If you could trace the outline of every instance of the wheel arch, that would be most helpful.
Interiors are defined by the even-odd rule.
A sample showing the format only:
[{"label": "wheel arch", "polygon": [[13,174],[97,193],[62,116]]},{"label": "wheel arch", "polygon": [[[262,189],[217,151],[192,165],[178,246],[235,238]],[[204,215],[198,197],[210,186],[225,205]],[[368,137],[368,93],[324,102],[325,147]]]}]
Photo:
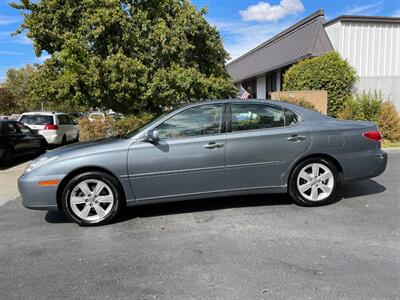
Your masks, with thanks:
[{"label": "wheel arch", "polygon": [[[341,183],[344,181],[343,178],[344,172],[342,167],[338,160],[332,156],[328,154],[324,153],[314,153],[316,154],[311,154],[303,157],[294,163],[291,167],[291,169],[287,178],[287,183],[289,183],[296,167],[298,165],[304,161],[308,159],[315,158],[320,158],[328,160],[333,164],[334,164],[338,171],[339,175],[339,183]],[[286,185],[289,187],[289,184]]]},{"label": "wheel arch", "polygon": [[87,172],[100,172],[105,173],[115,178],[118,183],[121,194],[123,198],[124,203],[126,203],[126,196],[125,191],[120,181],[117,176],[116,176],[110,171],[104,168],[96,166],[86,166],[74,170],[69,173],[68,175],[63,178],[59,185],[57,189],[57,205],[59,210],[62,210],[62,205],[61,201],[63,191],[68,182],[74,177],[80,174]]}]

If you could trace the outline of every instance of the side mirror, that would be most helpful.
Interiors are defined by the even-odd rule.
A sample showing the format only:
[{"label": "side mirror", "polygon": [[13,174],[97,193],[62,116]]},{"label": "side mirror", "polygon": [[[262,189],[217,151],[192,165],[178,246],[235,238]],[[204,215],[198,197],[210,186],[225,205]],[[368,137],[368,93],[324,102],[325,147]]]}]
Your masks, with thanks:
[{"label": "side mirror", "polygon": [[160,137],[159,139],[159,131],[155,130],[151,130],[147,132],[147,141],[150,142],[155,142],[155,143],[159,141]]}]

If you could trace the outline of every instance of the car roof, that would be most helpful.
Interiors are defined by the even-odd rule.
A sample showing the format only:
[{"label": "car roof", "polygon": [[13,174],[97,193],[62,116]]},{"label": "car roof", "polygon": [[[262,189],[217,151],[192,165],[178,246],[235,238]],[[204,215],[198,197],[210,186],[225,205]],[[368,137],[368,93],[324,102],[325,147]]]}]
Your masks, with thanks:
[{"label": "car roof", "polygon": [[59,112],[43,111],[37,111],[35,112],[28,112],[21,114],[24,115],[63,115],[68,113]]}]

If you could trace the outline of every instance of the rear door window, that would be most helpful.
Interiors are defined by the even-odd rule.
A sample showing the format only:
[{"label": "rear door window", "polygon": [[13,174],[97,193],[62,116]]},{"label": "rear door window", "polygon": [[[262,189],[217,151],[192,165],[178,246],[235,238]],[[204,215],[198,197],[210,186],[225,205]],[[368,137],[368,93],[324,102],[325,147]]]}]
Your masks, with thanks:
[{"label": "rear door window", "polygon": [[44,125],[48,124],[50,125],[54,125],[54,119],[52,115],[23,115],[19,121],[25,124],[32,125]]},{"label": "rear door window", "polygon": [[285,121],[285,126],[289,126],[297,124],[299,122],[299,118],[298,117],[293,111],[286,109],[284,109]]},{"label": "rear door window", "polygon": [[278,107],[262,104],[231,104],[231,113],[232,111],[231,124],[232,132],[262,129],[278,127],[284,126],[284,114],[282,109]]}]

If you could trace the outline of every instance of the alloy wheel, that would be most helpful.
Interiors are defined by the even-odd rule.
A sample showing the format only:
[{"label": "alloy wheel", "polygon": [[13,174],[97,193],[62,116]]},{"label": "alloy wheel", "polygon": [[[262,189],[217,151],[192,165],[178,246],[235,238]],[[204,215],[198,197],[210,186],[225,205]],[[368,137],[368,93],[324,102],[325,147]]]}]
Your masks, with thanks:
[{"label": "alloy wheel", "polygon": [[300,194],[306,199],[310,201],[321,201],[327,199],[331,194],[333,190],[335,182],[334,177],[332,172],[326,165],[319,163],[311,163],[302,168],[297,177],[297,188]]},{"label": "alloy wheel", "polygon": [[73,188],[69,198],[70,206],[75,215],[84,220],[92,222],[95,221],[99,221],[106,218],[112,210],[115,200],[111,189],[105,182],[95,179],[89,179],[82,181]]}]

